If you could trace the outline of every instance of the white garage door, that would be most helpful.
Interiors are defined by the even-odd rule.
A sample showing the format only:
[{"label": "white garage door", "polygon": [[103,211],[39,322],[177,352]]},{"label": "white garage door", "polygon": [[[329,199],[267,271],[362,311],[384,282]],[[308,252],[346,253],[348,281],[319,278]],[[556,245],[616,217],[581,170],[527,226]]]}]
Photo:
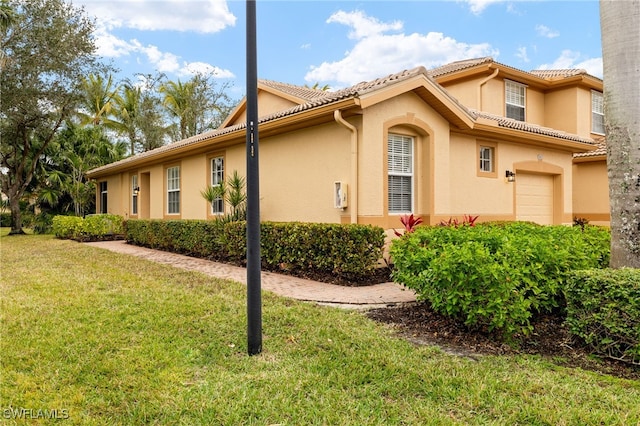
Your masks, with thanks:
[{"label": "white garage door", "polygon": [[522,173],[518,173],[516,179],[516,220],[529,221],[541,224],[553,224],[553,176]]}]

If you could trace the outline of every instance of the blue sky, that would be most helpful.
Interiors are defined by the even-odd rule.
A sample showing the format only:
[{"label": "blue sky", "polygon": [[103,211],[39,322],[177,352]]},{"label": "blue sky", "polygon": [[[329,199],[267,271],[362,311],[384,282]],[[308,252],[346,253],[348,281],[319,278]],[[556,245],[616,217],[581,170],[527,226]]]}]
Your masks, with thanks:
[{"label": "blue sky", "polygon": [[[567,68],[583,68],[593,75],[602,78],[602,61],[598,1],[415,0],[411,1],[361,0],[328,1],[320,0],[257,0],[258,78],[301,85],[328,84],[333,90],[421,65],[430,68],[461,59],[490,56],[499,62],[524,70]],[[72,0],[75,6],[83,5],[89,15],[96,17],[98,53],[120,69],[119,78],[134,78],[136,73],[149,74],[160,70],[173,80],[187,80],[197,70],[214,70],[220,81],[232,83],[231,95],[237,99],[245,94],[245,63],[246,3],[239,0]]]}]

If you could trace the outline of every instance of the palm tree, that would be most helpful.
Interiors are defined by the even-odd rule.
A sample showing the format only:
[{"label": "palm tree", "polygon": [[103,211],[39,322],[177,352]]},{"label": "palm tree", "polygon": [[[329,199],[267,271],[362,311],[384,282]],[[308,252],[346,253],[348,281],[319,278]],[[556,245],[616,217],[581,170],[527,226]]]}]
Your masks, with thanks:
[{"label": "palm tree", "polygon": [[114,113],[118,118],[121,126],[120,131],[125,134],[128,139],[130,146],[130,155],[134,155],[136,146],[140,144],[140,137],[137,123],[140,110],[141,98],[141,89],[130,84],[126,84],[122,86],[121,94],[115,100],[116,107]]},{"label": "palm tree", "polygon": [[601,0],[600,9],[604,75],[604,91],[605,123],[611,216],[611,267],[616,268],[627,267],[640,268],[640,119],[640,18],[640,1]]},{"label": "palm tree", "polygon": [[8,3],[6,0],[2,0],[0,4],[0,31],[5,31],[12,26],[16,19],[17,19],[17,15],[14,9]]},{"label": "palm tree", "polygon": [[163,104],[172,116],[178,120],[179,134],[180,139],[184,139],[195,134],[195,129],[194,114],[192,106],[195,96],[195,85],[193,81],[182,83],[179,79],[177,82],[171,81],[166,82],[160,86],[159,91],[163,96]]},{"label": "palm tree", "polygon": [[101,125],[109,129],[118,130],[122,129],[121,123],[113,119],[114,107],[118,97],[119,86],[114,84],[112,74],[105,79],[100,75],[91,74],[81,81],[82,94],[82,98],[80,107],[77,113],[81,125]]}]

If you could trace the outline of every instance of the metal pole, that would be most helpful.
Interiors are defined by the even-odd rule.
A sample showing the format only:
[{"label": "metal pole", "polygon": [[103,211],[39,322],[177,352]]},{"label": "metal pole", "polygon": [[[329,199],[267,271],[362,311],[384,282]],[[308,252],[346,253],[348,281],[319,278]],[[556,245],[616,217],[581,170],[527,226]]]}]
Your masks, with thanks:
[{"label": "metal pole", "polygon": [[261,353],[262,349],[261,269],[260,237],[259,181],[258,130],[257,77],[256,20],[256,0],[246,0],[246,19],[247,97],[247,132],[246,136],[247,180],[247,311],[248,325],[247,329],[248,347],[248,355],[254,355]]}]

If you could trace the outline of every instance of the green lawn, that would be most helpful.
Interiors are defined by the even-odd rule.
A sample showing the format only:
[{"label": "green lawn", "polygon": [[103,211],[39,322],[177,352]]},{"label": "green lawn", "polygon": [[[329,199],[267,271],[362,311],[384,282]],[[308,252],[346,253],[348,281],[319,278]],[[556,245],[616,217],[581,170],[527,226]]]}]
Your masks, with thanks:
[{"label": "green lawn", "polygon": [[[45,410],[58,410],[58,415],[68,417],[62,424],[97,425],[202,425],[206,424],[305,425],[481,424],[510,425],[634,425],[640,423],[640,383],[556,366],[532,356],[481,357],[478,361],[447,355],[434,348],[417,347],[394,336],[392,331],[359,313],[292,301],[268,294],[263,297],[264,352],[259,356],[247,357],[245,286],[50,237],[30,235],[0,238],[2,270],[1,283],[0,408],[6,424],[48,424]],[[27,420],[8,418],[22,411]]]}]

